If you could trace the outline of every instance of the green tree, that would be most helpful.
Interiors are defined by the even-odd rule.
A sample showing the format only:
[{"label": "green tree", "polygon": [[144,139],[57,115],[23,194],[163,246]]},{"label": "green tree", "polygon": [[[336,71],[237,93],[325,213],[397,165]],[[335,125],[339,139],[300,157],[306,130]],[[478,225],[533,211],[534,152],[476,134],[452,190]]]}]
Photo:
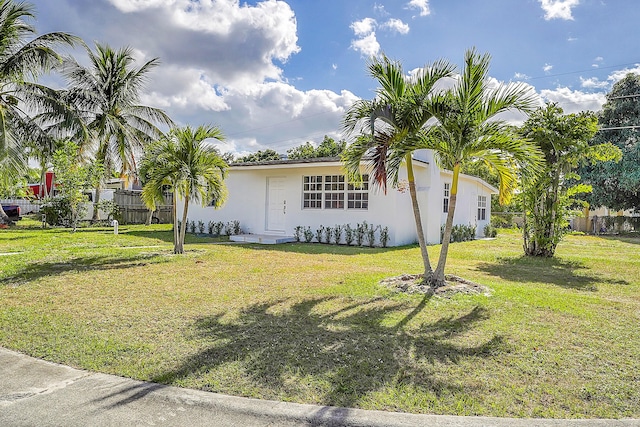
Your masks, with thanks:
[{"label": "green tree", "polygon": [[83,204],[89,200],[85,193],[103,173],[100,163],[95,163],[90,167],[83,165],[78,158],[78,145],[71,141],[64,141],[59,149],[53,154],[53,162],[58,193],[55,197],[57,200],[56,206],[67,206],[70,217],[64,219],[75,233],[79,221],[87,208]]},{"label": "green tree", "polygon": [[[69,89],[63,92],[64,99],[77,113],[78,120],[58,123],[60,131],[71,130],[74,140],[82,141],[86,144],[80,146],[81,151],[85,152],[91,147],[95,149],[93,155],[96,161],[104,165],[105,177],[110,175],[114,170],[124,174],[136,172],[136,156],[141,155],[145,145],[162,137],[163,133],[155,124],[169,126],[174,123],[162,110],[138,104],[141,93],[150,71],[160,63],[157,58],[148,61],[138,68],[135,67],[132,49],[128,47],[116,50],[106,45],[96,44],[95,53],[86,47],[90,63],[89,67],[82,66],[74,58],[66,58],[61,69],[68,83]],[[104,178],[96,184],[94,206],[98,206]],[[93,220],[99,219],[99,210],[94,208]]]},{"label": "green tree", "polygon": [[410,194],[416,227],[416,231],[423,261],[425,279],[430,280],[433,272],[426,246],[417,195],[413,167],[412,153],[418,146],[419,135],[424,132],[426,123],[432,116],[426,107],[427,101],[438,81],[444,77],[451,76],[454,68],[451,64],[442,60],[426,66],[411,75],[405,74],[400,63],[384,57],[373,58],[368,66],[369,75],[380,85],[373,100],[357,100],[346,113],[343,119],[343,130],[347,136],[357,135],[356,140],[345,149],[341,157],[350,181],[361,181],[361,166],[364,161],[364,170],[373,177],[373,184],[386,191],[389,178],[393,187],[398,184],[398,174],[402,164],[406,164]]},{"label": "green tree", "polygon": [[580,177],[574,172],[581,163],[620,159],[621,151],[609,143],[594,145],[590,145],[588,141],[594,136],[597,130],[597,119],[594,114],[586,112],[565,115],[560,107],[552,103],[535,111],[522,126],[521,132],[523,136],[536,142],[544,154],[544,163],[542,171],[533,179],[523,181],[523,201],[525,214],[523,231],[524,241],[524,251],[526,255],[550,257],[554,255],[556,248],[562,237],[568,223],[567,219],[571,206],[576,202],[575,195],[591,192],[591,186],[577,183]]},{"label": "green tree", "polygon": [[625,78],[617,82],[607,96],[607,101],[598,115],[598,122],[601,129],[590,141],[590,145],[597,145],[608,142],[612,143],[622,151],[622,157],[619,162],[611,161],[598,162],[594,164],[588,163],[578,168],[578,173],[581,177],[583,182],[592,186],[594,190],[587,197],[588,202],[595,207],[603,206],[618,210],[629,209],[640,210],[640,139],[638,135],[640,128],[640,74],[628,74]]},{"label": "green tree", "polygon": [[[36,36],[36,28],[27,22],[35,18],[33,6],[28,3],[9,0],[0,0],[0,165],[3,175],[20,176],[27,167],[27,157],[24,142],[39,140],[47,137],[35,124],[28,112],[38,111],[44,108],[58,108],[55,97],[51,97],[52,90],[34,82],[42,73],[51,70],[61,59],[54,49],[63,45],[73,45],[78,39],[66,33],[58,32]],[[10,222],[4,211],[0,208],[0,221]]]},{"label": "green tree", "polygon": [[439,165],[453,172],[450,194],[449,206],[438,264],[430,282],[431,286],[438,287],[445,283],[444,273],[456,206],[460,171],[467,163],[482,162],[496,172],[499,178],[499,198],[501,203],[508,202],[516,186],[518,171],[531,171],[535,170],[539,152],[535,145],[517,135],[512,126],[499,119],[499,114],[514,110],[527,113],[535,108],[536,99],[535,94],[528,86],[521,84],[492,84],[489,79],[490,54],[478,54],[474,48],[465,52],[464,69],[452,88],[432,98],[430,110],[437,122],[431,130],[420,142],[420,146],[434,151],[435,158]]},{"label": "green tree", "polygon": [[346,148],[346,141],[337,142],[332,138],[326,135],[325,134],[323,141],[316,148],[312,143],[308,142],[297,147],[287,150],[288,159],[307,159],[312,158],[335,157],[339,157]]},{"label": "green tree", "polygon": [[[148,179],[142,190],[142,198],[149,209],[154,210],[158,201],[164,200],[164,188],[169,187],[173,193],[174,241],[174,254],[184,254],[184,242],[189,202],[200,202],[203,206],[212,205],[217,208],[222,205],[226,197],[226,190],[224,180],[228,166],[213,146],[205,142],[206,139],[225,140],[222,131],[216,126],[200,126],[195,129],[187,126],[183,128],[175,128],[165,137],[147,147],[142,164],[153,163],[151,168],[144,167],[148,172]],[[180,228],[178,224],[176,205],[178,196],[184,200],[184,207]]]},{"label": "green tree", "polygon": [[265,161],[280,160],[282,156],[275,151],[271,149],[267,149],[265,150],[261,150],[238,158],[235,162],[241,162],[252,163]]}]

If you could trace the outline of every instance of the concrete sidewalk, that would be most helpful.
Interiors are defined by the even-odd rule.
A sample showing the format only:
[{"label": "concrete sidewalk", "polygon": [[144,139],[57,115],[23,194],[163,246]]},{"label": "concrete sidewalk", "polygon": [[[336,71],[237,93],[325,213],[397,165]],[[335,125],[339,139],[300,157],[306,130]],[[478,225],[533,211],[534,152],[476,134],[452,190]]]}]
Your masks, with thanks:
[{"label": "concrete sidewalk", "polygon": [[210,426],[363,426],[390,427],[427,426],[459,427],[582,426],[640,426],[640,420],[575,420],[517,419],[420,415],[287,403],[235,397],[132,380],[115,376],[84,371],[36,359],[0,347],[0,426],[187,426],[191,427]]}]

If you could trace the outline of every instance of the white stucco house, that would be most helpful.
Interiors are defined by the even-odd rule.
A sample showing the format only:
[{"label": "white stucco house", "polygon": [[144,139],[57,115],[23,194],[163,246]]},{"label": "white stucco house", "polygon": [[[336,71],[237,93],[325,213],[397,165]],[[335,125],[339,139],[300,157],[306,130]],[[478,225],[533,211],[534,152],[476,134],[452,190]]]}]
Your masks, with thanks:
[{"label": "white stucco house", "polygon": [[[409,191],[406,185],[406,167],[400,171],[400,185],[398,189],[389,187],[386,193],[372,185],[367,176],[361,189],[347,183],[341,161],[335,158],[269,161],[256,163],[240,163],[231,165],[225,182],[229,193],[227,201],[224,206],[218,209],[191,204],[188,211],[189,221],[220,221],[227,222],[236,220],[240,222],[243,233],[279,236],[293,236],[296,226],[310,227],[314,230],[321,225],[328,226],[349,224],[353,226],[364,221],[375,226],[389,227],[389,247],[410,244],[417,241]],[[414,153],[414,171],[426,240],[431,244],[440,243],[440,230],[446,219],[452,173],[437,166],[430,150],[419,150]],[[478,238],[482,235],[484,226],[490,222],[491,210],[491,195],[497,193],[497,189],[477,177],[461,175],[454,224],[476,225]],[[182,216],[182,205],[178,202],[178,217]]]}]

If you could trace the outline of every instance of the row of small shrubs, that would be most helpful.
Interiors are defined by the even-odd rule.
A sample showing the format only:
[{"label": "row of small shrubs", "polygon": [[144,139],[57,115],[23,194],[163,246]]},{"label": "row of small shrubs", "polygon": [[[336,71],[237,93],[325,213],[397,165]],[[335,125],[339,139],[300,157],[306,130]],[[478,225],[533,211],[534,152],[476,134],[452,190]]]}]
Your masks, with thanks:
[{"label": "row of small shrubs", "polygon": [[[461,242],[475,240],[476,232],[476,225],[467,225],[459,224],[457,225],[453,225],[450,238],[450,243]],[[441,225],[441,237],[440,241],[443,241],[445,225]]]},{"label": "row of small shrubs", "polygon": [[372,247],[376,246],[387,247],[389,239],[389,227],[375,226],[364,221],[362,223],[358,223],[355,227],[350,224],[339,224],[332,226],[326,226],[320,225],[317,229],[313,230],[307,226],[297,226],[294,230],[294,236],[298,242],[302,242],[311,243],[311,242],[329,244],[343,245],[367,246]]},{"label": "row of small shrubs", "polygon": [[[219,236],[226,235],[228,236],[241,234],[242,231],[238,220],[230,221],[226,223],[221,221],[210,221],[206,224],[200,220],[198,222],[187,220],[187,230],[193,234],[205,234],[205,229],[207,234],[214,236]],[[179,226],[182,224],[178,221]]]}]

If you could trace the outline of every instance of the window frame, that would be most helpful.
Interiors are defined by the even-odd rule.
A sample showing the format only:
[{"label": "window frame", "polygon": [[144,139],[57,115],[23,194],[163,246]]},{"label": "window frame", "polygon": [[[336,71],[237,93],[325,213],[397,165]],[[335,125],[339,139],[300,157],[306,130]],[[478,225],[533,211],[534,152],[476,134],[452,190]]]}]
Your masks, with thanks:
[{"label": "window frame", "polygon": [[319,175],[303,175],[302,180],[302,210],[354,210],[367,211],[369,204],[369,174],[362,174],[362,182],[360,185],[347,182],[346,175],[336,174],[327,174]]}]

